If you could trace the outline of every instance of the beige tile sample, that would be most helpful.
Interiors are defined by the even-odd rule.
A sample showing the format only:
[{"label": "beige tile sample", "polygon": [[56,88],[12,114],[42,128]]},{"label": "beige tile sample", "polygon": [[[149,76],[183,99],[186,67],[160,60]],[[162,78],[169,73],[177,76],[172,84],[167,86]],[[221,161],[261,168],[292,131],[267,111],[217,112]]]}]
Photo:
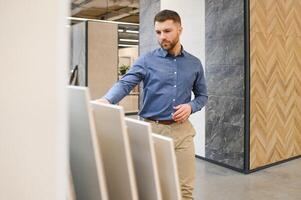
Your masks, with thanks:
[{"label": "beige tile sample", "polygon": [[94,122],[94,120],[90,104],[90,99],[88,89],[83,87],[68,86],[69,100],[69,107],[70,149],[70,165],[72,176],[76,199],[103,200],[108,200],[105,177],[101,155],[97,137]]},{"label": "beige tile sample", "polygon": [[97,102],[92,101],[91,103],[93,110],[98,138],[99,140],[103,157],[104,168],[105,172],[109,195],[111,200],[137,200],[138,198],[137,189],[132,158],[130,148],[129,140],[126,128],[123,109],[119,106],[106,104],[102,104]]},{"label": "beige tile sample", "polygon": [[163,200],[181,200],[181,195],[177,167],[173,141],[171,138],[163,136],[156,134],[152,134],[153,138],[156,155],[158,169],[160,181],[162,196]]},{"label": "beige tile sample", "polygon": [[148,200],[160,200],[162,199],[159,179],[157,166],[153,140],[151,133],[151,127],[149,123],[129,118],[125,118],[130,144],[136,178],[139,199]]}]

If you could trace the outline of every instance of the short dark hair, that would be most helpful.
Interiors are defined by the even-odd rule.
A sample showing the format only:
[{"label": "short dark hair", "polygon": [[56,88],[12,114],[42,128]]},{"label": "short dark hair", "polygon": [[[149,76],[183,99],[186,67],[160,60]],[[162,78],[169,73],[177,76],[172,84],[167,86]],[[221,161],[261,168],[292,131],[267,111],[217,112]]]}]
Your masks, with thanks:
[{"label": "short dark hair", "polygon": [[163,10],[161,11],[155,15],[154,22],[154,23],[157,22],[163,22],[167,20],[173,20],[173,21],[178,23],[181,24],[181,19],[178,13],[174,11],[170,10]]}]

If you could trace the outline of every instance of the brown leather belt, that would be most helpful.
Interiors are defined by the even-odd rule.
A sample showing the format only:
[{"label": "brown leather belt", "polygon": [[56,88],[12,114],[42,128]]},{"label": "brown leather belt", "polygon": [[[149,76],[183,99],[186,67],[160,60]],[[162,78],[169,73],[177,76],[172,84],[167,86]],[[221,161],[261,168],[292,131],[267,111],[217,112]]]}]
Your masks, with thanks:
[{"label": "brown leather belt", "polygon": [[157,120],[149,118],[145,118],[148,120],[153,121],[159,124],[170,125],[174,123],[176,123],[176,121],[172,120]]}]

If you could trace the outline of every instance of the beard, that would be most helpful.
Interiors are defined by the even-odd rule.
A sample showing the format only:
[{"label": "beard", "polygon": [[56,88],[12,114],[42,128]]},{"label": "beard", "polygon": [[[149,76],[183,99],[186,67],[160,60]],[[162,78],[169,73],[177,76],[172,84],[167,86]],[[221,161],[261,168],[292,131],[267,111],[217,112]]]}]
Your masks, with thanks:
[{"label": "beard", "polygon": [[174,48],[178,42],[179,40],[180,39],[176,39],[171,41],[165,40],[164,40],[158,43],[160,44],[160,45],[164,50],[168,51]]}]

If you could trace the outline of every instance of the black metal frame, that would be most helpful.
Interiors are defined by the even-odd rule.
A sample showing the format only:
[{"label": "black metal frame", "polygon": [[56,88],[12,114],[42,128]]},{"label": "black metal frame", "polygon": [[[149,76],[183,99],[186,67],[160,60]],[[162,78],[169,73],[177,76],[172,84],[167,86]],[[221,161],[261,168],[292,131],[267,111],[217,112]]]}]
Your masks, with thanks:
[{"label": "black metal frame", "polygon": [[88,21],[85,21],[85,49],[86,47],[85,52],[85,86],[88,87]]},{"label": "black metal frame", "polygon": [[250,0],[244,0],[244,58],[245,56],[244,63],[244,107],[245,111],[244,120],[244,173],[248,173],[249,172],[250,160],[250,25],[249,27],[250,22],[249,1]]}]

